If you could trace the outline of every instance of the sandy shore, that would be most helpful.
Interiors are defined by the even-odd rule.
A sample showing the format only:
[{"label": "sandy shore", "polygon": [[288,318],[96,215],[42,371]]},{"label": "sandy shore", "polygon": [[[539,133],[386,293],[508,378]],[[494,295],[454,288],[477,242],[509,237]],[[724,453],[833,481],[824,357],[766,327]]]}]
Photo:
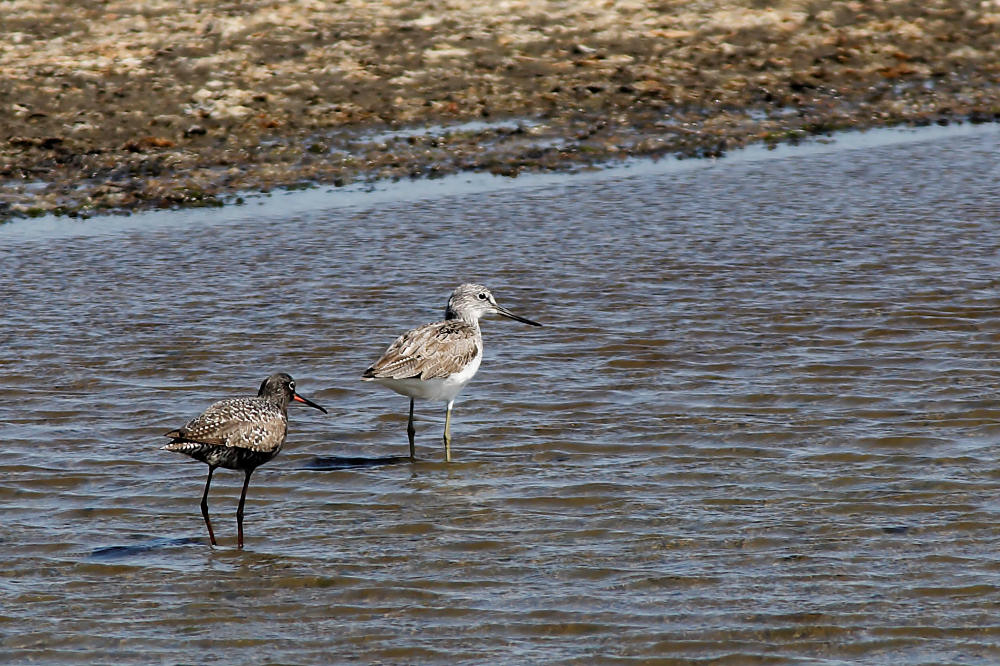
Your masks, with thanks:
[{"label": "sandy shore", "polygon": [[428,177],[467,169],[514,175],[524,170],[573,168],[631,156],[712,156],[748,143],[787,141],[847,128],[1000,119],[1000,1],[792,1],[781,3],[714,1],[540,2],[525,0],[427,2],[423,1],[179,2],[72,2],[7,0],[0,10],[0,219],[53,212],[74,215],[149,207],[220,205],[245,192],[382,178]]}]

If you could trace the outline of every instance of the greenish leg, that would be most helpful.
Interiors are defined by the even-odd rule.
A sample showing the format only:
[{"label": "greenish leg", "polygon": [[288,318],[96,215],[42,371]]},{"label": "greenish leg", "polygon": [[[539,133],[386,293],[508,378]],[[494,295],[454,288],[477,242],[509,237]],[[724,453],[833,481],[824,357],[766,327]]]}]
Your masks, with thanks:
[{"label": "greenish leg", "polygon": [[451,450],[450,445],[451,441],[450,432],[450,422],[453,403],[455,401],[451,401],[447,403],[446,419],[444,433],[444,438],[446,458],[446,462],[451,462]]}]

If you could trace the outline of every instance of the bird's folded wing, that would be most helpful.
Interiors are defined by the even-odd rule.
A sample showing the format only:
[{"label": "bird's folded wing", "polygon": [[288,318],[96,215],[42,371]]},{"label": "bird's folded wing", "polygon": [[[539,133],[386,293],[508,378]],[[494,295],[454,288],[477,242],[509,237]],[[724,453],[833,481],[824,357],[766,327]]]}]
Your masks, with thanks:
[{"label": "bird's folded wing", "polygon": [[277,406],[245,399],[233,399],[216,402],[202,414],[189,422],[181,428],[167,433],[166,436],[176,440],[221,446],[232,446],[254,450],[268,450],[281,443],[286,433],[287,425],[286,417]]},{"label": "bird's folded wing", "polygon": [[479,352],[476,331],[470,326],[458,321],[445,321],[416,328],[399,337],[375,363],[364,374],[364,378],[379,378],[396,379],[415,378],[424,379],[443,378],[461,371]]}]

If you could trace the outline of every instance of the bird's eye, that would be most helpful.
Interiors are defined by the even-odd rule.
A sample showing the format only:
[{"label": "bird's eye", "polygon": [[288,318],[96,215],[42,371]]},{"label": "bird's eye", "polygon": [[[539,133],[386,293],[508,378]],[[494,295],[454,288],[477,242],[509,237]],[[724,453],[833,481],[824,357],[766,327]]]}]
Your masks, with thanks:
[{"label": "bird's eye", "polygon": [[478,297],[479,300],[486,300],[487,298],[487,294],[484,292],[480,292],[477,297]]},{"label": "bird's eye", "polygon": [[289,384],[289,388],[294,391],[295,389],[295,382],[290,382]]}]

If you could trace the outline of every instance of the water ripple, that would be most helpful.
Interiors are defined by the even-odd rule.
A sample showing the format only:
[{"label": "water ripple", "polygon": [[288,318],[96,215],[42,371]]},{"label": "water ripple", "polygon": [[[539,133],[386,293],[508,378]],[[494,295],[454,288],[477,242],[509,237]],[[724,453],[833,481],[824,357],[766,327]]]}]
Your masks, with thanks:
[{"label": "water ripple", "polygon": [[[11,663],[248,663],[405,662],[578,664],[662,661],[730,663],[990,663],[1000,660],[1000,626],[991,615],[1000,585],[1000,466],[996,465],[1000,239],[995,127],[973,133],[850,150],[830,148],[662,170],[631,170],[483,192],[339,201],[328,193],[321,207],[249,207],[215,224],[217,211],[133,218],[90,233],[0,229],[5,244],[0,404],[5,456],[0,463],[4,580],[0,582],[0,646]],[[417,463],[406,459],[406,399],[359,382],[360,373],[403,329],[439,318],[451,287],[468,278],[487,282],[506,306],[547,325],[539,330],[500,320],[486,320],[483,369],[456,404],[452,425],[455,463],[443,464],[443,406],[417,403]],[[264,375],[291,371],[303,392],[331,409],[329,417],[292,407],[289,442],[281,456],[256,472],[246,504],[247,550],[233,549],[241,474],[219,470],[210,501],[220,548],[210,549],[198,507],[205,467],[158,450],[163,435],[221,397],[252,393]]]}]

